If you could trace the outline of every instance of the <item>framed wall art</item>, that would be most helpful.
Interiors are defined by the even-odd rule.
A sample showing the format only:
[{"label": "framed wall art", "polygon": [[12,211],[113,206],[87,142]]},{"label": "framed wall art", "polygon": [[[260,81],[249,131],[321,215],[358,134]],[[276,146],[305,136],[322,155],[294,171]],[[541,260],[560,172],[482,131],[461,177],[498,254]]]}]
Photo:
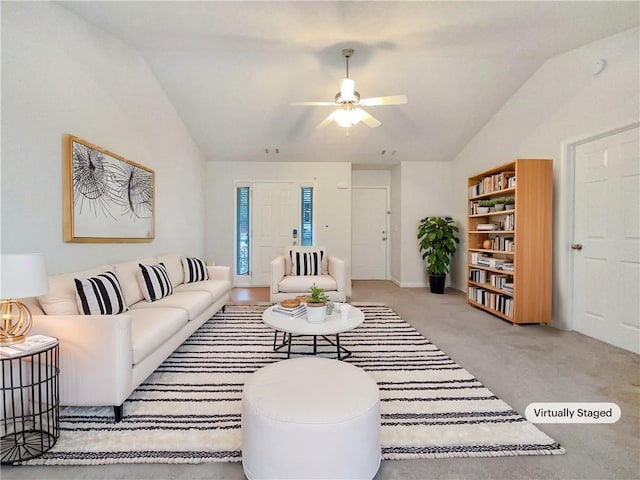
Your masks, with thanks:
[{"label": "framed wall art", "polygon": [[150,242],[154,239],[155,231],[154,191],[155,187],[155,175],[153,170],[115,154],[74,136],[66,135],[64,142],[64,229],[64,242],[103,243]]}]

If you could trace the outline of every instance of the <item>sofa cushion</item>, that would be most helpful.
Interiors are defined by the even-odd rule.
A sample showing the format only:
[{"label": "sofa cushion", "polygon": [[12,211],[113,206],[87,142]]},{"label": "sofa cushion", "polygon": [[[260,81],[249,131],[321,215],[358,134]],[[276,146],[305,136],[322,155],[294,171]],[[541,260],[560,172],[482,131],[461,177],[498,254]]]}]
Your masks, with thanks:
[{"label": "sofa cushion", "polygon": [[318,275],[314,276],[285,276],[283,280],[278,285],[279,292],[294,293],[305,293],[310,292],[310,288],[314,284],[326,291],[337,290],[337,284],[333,277],[329,275]]},{"label": "sofa cushion", "polygon": [[48,277],[49,285],[49,290],[46,295],[38,296],[37,299],[41,306],[43,311],[48,315],[79,315],[79,312],[76,299],[76,289],[74,279],[78,277],[91,277],[99,274],[111,269],[112,267],[108,265],[102,265],[88,270],[51,276]]},{"label": "sofa cushion", "polygon": [[[131,330],[133,354],[133,364],[137,364],[142,360],[155,351],[164,343],[186,325],[187,321],[187,313],[185,310],[176,308],[150,308],[146,309],[142,308],[135,309],[131,308],[128,313],[131,317]],[[138,305],[149,305],[145,302],[139,302]]]},{"label": "sofa cushion", "polygon": [[155,265],[149,265],[139,264],[140,271],[138,277],[139,283],[145,299],[148,302],[152,302],[173,294],[173,288],[164,264],[160,263]]},{"label": "sofa cushion", "polygon": [[184,283],[190,283],[203,281],[208,279],[208,274],[205,262],[199,258],[193,257],[182,257],[182,262],[184,274]]},{"label": "sofa cushion", "polygon": [[175,308],[179,308],[187,312],[189,321],[195,319],[208,308],[212,305],[211,294],[203,291],[180,291],[168,296],[153,302],[140,302],[130,306],[130,310],[148,308],[162,308],[166,307]]},{"label": "sofa cushion", "polygon": [[291,252],[303,252],[320,251],[322,252],[321,265],[321,274],[324,275],[328,273],[328,253],[325,247],[320,246],[316,247],[294,246],[290,246],[285,249],[284,260],[285,258],[285,275],[292,275],[292,257]]},{"label": "sofa cushion", "polygon": [[183,282],[184,277],[183,268],[181,260],[182,256],[178,253],[174,253],[162,255],[157,257],[157,261],[151,263],[163,263],[166,268],[173,287],[175,287]]},{"label": "sofa cushion", "polygon": [[125,312],[128,309],[117,277],[113,272],[109,271],[93,277],[81,279],[75,278],[77,303],[80,313],[87,315],[117,314]]},{"label": "sofa cushion", "polygon": [[139,264],[155,264],[157,262],[155,257],[148,257],[143,259],[119,263],[114,265],[115,272],[118,277],[127,305],[131,306],[135,303],[141,301],[144,297],[138,281]]},{"label": "sofa cushion", "polygon": [[206,280],[204,281],[191,283],[187,283],[180,285],[174,289],[174,293],[185,291],[199,291],[208,292],[213,298],[214,302],[218,300],[231,290],[232,286],[231,281],[221,280]]}]

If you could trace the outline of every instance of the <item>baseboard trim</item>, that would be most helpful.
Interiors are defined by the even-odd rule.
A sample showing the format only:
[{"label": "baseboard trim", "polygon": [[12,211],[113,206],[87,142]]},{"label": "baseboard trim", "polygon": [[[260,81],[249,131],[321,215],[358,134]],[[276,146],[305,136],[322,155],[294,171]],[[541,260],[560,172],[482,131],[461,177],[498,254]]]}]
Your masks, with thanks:
[{"label": "baseboard trim", "polygon": [[402,282],[401,284],[400,282],[400,287],[405,288],[421,288],[426,287],[429,285],[427,283],[421,282]]}]

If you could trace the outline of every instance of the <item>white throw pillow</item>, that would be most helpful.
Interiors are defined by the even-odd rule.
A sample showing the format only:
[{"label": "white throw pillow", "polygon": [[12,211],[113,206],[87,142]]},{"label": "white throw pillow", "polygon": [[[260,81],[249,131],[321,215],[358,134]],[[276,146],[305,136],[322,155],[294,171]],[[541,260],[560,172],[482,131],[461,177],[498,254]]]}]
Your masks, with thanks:
[{"label": "white throw pillow", "polygon": [[138,275],[138,279],[140,287],[147,302],[152,302],[173,294],[173,287],[169,278],[168,273],[163,263],[153,265],[149,265],[139,264],[140,271]]},{"label": "white throw pillow", "polygon": [[208,274],[205,262],[199,258],[193,257],[182,257],[182,262],[184,273],[184,283],[190,283],[208,280]]},{"label": "white throw pillow", "polygon": [[291,275],[293,276],[321,275],[321,265],[324,251],[320,250],[309,251],[305,252],[292,250],[290,253],[291,257],[292,267]]},{"label": "white throw pillow", "polygon": [[113,272],[109,271],[93,277],[84,279],[74,279],[76,290],[77,303],[80,313],[87,315],[105,315],[122,313],[128,310],[120,284],[117,277]]}]

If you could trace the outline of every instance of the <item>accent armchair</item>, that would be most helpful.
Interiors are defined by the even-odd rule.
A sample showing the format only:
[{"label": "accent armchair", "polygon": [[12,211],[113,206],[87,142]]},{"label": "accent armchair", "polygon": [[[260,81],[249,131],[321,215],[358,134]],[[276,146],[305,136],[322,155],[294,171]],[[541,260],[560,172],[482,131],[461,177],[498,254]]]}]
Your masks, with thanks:
[{"label": "accent armchair", "polygon": [[330,300],[341,302],[346,301],[346,279],[345,264],[343,260],[333,256],[329,256],[323,247],[313,247],[291,246],[285,249],[284,255],[276,257],[270,264],[271,277],[270,286],[270,302],[276,303],[286,299],[308,294],[313,284],[324,289]]}]

